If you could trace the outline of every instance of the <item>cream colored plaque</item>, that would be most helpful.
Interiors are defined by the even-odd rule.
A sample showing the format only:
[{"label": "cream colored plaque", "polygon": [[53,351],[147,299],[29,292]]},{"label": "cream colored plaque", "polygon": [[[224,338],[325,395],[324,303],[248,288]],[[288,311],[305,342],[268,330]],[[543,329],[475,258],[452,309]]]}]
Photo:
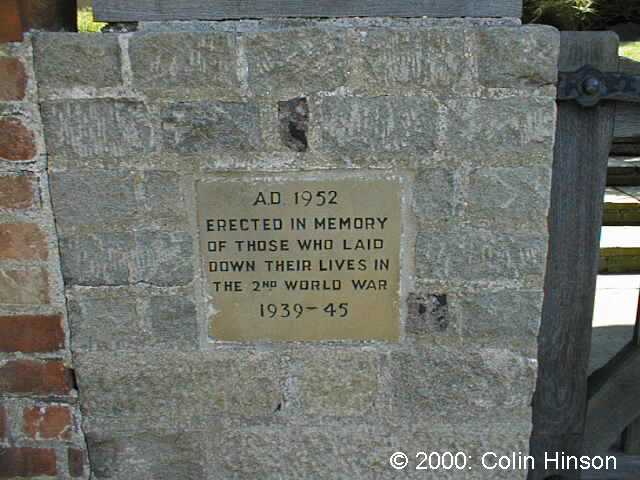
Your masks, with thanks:
[{"label": "cream colored plaque", "polygon": [[398,340],[400,328],[399,296],[402,178],[394,175],[369,177],[353,174],[329,174],[315,173],[306,175],[295,174],[226,176],[200,182],[197,187],[198,216],[202,258],[209,308],[210,336],[218,340],[234,341]]}]

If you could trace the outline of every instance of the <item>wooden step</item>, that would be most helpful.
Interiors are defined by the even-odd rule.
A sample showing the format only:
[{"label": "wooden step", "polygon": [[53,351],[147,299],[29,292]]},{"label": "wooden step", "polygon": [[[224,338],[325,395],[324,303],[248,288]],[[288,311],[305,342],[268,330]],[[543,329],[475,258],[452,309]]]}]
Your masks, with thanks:
[{"label": "wooden step", "polygon": [[640,226],[640,187],[608,187],[605,192],[603,216],[603,225],[608,226]]},{"label": "wooden step", "polygon": [[622,273],[640,273],[640,227],[636,226],[604,226],[601,231],[600,248],[600,258],[599,271],[601,274]]},{"label": "wooden step", "polygon": [[599,273],[603,274],[640,273],[640,248],[606,248],[600,250],[600,256]]},{"label": "wooden step", "polygon": [[[607,172],[607,186],[640,186],[640,157],[636,156],[612,156],[609,160]],[[636,153],[640,154],[640,150]]]}]

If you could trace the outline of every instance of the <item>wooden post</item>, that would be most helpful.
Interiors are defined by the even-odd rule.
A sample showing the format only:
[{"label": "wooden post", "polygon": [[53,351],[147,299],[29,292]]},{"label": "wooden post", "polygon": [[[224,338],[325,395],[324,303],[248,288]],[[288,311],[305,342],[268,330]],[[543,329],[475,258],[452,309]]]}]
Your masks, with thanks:
[{"label": "wooden post", "polygon": [[[625,454],[632,455],[640,455],[640,417],[637,417],[626,429],[623,436],[623,449]],[[633,343],[640,348],[640,293],[639,291],[638,300],[638,304],[636,314],[636,323],[634,333]]]},{"label": "wooden post", "polygon": [[[564,452],[569,455],[581,455],[587,399],[587,375],[591,338],[593,308],[598,265],[599,235],[602,215],[608,156],[613,132],[614,104],[607,102],[588,110],[572,102],[560,102],[558,108],[558,120],[554,158],[549,229],[550,236],[542,320],[539,341],[539,373],[533,403],[533,431],[531,439],[531,453],[536,459],[536,469],[529,472],[529,480],[543,480],[557,473],[562,479],[578,479],[580,472],[562,472],[544,468],[545,452]],[[559,65],[560,71],[575,71],[587,63],[603,71],[618,71],[618,40],[615,34],[608,32],[563,32],[561,38],[561,51]]]}]

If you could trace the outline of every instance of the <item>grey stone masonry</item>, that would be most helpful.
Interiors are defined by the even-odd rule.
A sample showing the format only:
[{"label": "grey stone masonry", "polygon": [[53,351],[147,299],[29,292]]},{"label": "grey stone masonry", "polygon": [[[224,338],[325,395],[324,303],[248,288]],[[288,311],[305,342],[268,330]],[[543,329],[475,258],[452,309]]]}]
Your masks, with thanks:
[{"label": "grey stone masonry", "polygon": [[95,89],[109,87],[118,87],[122,85],[121,64],[121,55],[117,35],[69,34],[62,35],[42,33],[35,37],[34,48],[35,67],[39,80],[39,92],[42,97],[55,94],[58,90],[70,88],[82,89]]},{"label": "grey stone masonry", "polygon": [[[536,354],[548,241],[547,227],[556,114],[555,103],[559,34],[551,27],[515,25],[513,21],[482,19],[274,19],[142,25],[139,32],[102,35],[35,33],[36,66],[52,196],[75,365],[93,478],[338,480],[409,478],[526,479],[526,471],[489,472],[476,463],[462,473],[415,471],[415,453],[424,449],[462,451],[477,458],[485,451],[527,451],[531,425],[531,402],[537,370]],[[216,296],[208,282],[200,251],[198,184],[272,172],[295,181],[302,173],[334,179],[355,171],[366,179],[386,173],[402,177],[400,254],[399,341],[229,342],[210,337],[209,318],[216,314]],[[410,465],[402,474],[389,467],[389,456],[398,450],[410,455]],[[217,216],[225,218],[225,201],[206,206]],[[93,57],[96,69],[85,67]]]}]

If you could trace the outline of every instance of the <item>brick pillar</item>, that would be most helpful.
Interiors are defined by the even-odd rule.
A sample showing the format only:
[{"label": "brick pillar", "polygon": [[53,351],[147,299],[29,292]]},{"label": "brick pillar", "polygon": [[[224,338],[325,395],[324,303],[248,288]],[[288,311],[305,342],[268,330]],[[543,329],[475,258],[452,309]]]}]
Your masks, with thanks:
[{"label": "brick pillar", "polygon": [[31,39],[26,35],[22,43],[0,43],[0,394],[0,478],[26,477],[87,478],[88,470],[84,437],[80,428],[80,417],[69,348],[65,307],[58,252],[57,239],[49,195],[45,151],[33,72]]}]

